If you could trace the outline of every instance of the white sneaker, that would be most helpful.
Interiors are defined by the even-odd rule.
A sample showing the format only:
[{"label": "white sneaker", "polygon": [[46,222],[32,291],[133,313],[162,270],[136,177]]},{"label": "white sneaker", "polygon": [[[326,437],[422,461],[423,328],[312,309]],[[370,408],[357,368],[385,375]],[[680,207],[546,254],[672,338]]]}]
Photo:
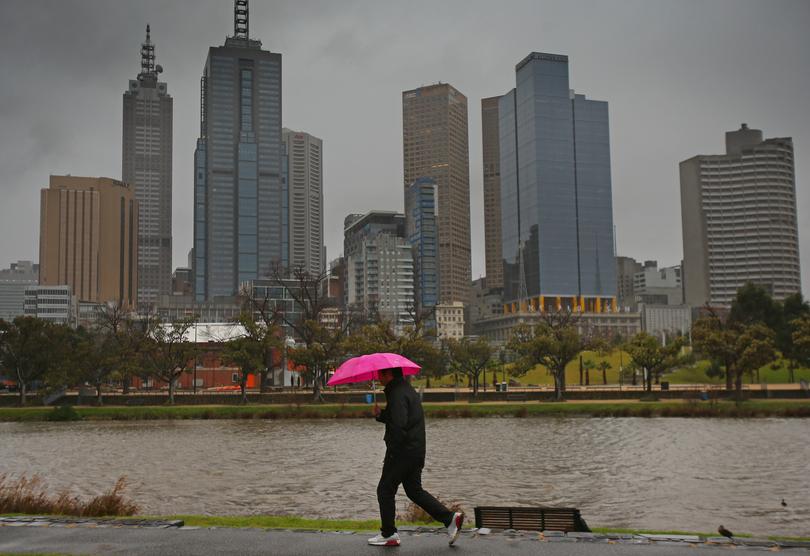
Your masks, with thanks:
[{"label": "white sneaker", "polygon": [[453,516],[451,523],[447,526],[447,530],[449,537],[450,535],[449,545],[453,546],[459,536],[462,529],[462,525],[464,520],[464,513],[455,512]]},{"label": "white sneaker", "polygon": [[372,538],[368,539],[368,544],[376,546],[400,546],[400,539],[399,535],[395,531],[391,536],[385,537],[381,534],[379,534]]}]

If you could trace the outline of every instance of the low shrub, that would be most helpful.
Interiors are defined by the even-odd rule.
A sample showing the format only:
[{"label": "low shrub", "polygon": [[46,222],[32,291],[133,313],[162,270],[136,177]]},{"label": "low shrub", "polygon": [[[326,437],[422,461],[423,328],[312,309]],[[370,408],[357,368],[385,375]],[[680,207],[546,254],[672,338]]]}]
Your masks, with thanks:
[{"label": "low shrub", "polygon": [[76,421],[81,420],[81,416],[71,405],[62,405],[54,408],[46,418],[50,421]]}]

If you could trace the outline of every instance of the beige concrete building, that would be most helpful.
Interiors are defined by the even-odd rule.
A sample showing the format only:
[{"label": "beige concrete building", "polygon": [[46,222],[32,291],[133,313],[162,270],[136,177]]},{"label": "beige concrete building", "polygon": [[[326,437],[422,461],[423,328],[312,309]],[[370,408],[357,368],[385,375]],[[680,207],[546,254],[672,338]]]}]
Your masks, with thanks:
[{"label": "beige concrete building", "polygon": [[437,335],[439,339],[452,339],[459,340],[464,337],[464,328],[465,324],[464,311],[464,304],[460,302],[454,302],[446,304],[439,304],[435,306],[435,315],[437,330]]},{"label": "beige concrete building", "polygon": [[501,96],[481,99],[483,158],[483,183],[486,281],[489,288],[497,289],[503,287],[503,268],[501,222],[500,151],[499,128],[499,101]]},{"label": "beige concrete building", "polygon": [[428,177],[436,181],[437,195],[439,302],[446,303],[457,301],[467,302],[470,294],[471,270],[469,161],[467,98],[449,84],[437,84],[402,92],[403,112],[404,190],[419,178]]},{"label": "beige concrete building", "polygon": [[121,302],[125,307],[135,308],[137,299],[138,237],[138,204],[132,189],[123,182],[107,178],[64,176],[50,176],[50,187],[41,191],[40,250],[40,285],[70,285],[73,294],[79,301],[100,302]]},{"label": "beige concrete building", "polygon": [[739,288],[748,282],[763,285],[777,301],[801,291],[793,147],[792,138],[772,138],[763,141],[762,131],[751,129],[743,123],[739,130],[726,133],[726,155],[698,155],[680,163],[680,176],[684,259],[683,264],[683,280],[686,304],[695,307],[710,304],[714,306],[729,307]]}]

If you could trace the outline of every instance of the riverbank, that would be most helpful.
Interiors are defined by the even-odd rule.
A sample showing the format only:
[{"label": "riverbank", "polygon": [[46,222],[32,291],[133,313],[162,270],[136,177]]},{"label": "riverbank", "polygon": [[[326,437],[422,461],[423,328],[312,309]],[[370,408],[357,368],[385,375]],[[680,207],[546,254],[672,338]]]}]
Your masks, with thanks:
[{"label": "riverbank", "polygon": [[[692,400],[647,401],[631,400],[615,400],[607,402],[532,402],[506,403],[459,403],[423,404],[427,418],[542,417],[576,416],[587,417],[647,417],[752,418],[765,417],[810,418],[810,400],[749,400],[738,404],[730,401],[699,402]],[[106,407],[84,406],[8,408],[0,408],[0,421],[12,422],[33,421],[111,421],[197,419],[361,419],[371,418],[371,406],[356,404],[302,404],[296,405],[192,406],[172,406]]]},{"label": "riverbank", "polygon": [[[119,526],[122,520],[128,527],[138,527],[138,523],[142,521],[144,527],[154,527],[157,522],[168,523],[182,522],[181,526],[189,528],[257,529],[266,530],[284,530],[328,532],[376,532],[379,528],[379,520],[309,519],[297,516],[276,515],[229,516],[183,515],[153,516],[152,515],[96,518],[74,518],[67,516],[59,516],[16,514],[0,514],[0,518],[18,518],[22,520],[37,518],[42,523],[52,520],[57,522],[64,518],[69,521],[76,519],[103,525],[107,522],[112,526]],[[594,535],[663,536],[682,536],[697,537],[703,540],[717,538],[717,533],[676,530],[655,530],[626,528],[592,527],[591,531]],[[406,531],[415,529],[443,531],[443,527],[437,522],[422,523],[397,521],[398,528]],[[810,537],[803,537],[771,535],[759,538],[777,541],[810,542]],[[468,516],[465,525],[465,530],[475,529],[473,516]],[[740,539],[750,539],[756,536],[746,533],[735,533],[734,537]]]}]

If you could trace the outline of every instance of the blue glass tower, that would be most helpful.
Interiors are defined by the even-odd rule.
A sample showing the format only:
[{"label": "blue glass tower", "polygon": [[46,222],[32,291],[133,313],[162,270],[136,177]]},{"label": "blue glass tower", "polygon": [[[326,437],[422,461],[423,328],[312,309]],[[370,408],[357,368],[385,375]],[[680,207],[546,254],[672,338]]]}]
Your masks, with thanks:
[{"label": "blue glass tower", "polygon": [[498,105],[502,212],[501,217],[505,309],[509,312],[529,308],[536,310],[564,309],[601,312],[615,309],[616,282],[613,247],[613,231],[608,112],[607,102],[589,100],[569,89],[568,56],[532,52],[516,66],[516,88],[501,97]]},{"label": "blue glass tower", "polygon": [[201,131],[195,152],[194,283],[195,298],[200,301],[217,296],[235,295],[241,283],[266,275],[274,263],[284,264],[284,244],[281,133],[281,54],[261,50],[261,41],[248,38],[248,17],[247,0],[236,0],[234,37],[227,37],[224,47],[210,47],[201,83]]},{"label": "blue glass tower", "polygon": [[416,180],[406,188],[405,199],[406,238],[413,247],[416,303],[417,308],[424,309],[437,305],[439,288],[438,281],[437,249],[438,245],[436,212],[437,208],[437,186],[434,178],[424,177]]}]

